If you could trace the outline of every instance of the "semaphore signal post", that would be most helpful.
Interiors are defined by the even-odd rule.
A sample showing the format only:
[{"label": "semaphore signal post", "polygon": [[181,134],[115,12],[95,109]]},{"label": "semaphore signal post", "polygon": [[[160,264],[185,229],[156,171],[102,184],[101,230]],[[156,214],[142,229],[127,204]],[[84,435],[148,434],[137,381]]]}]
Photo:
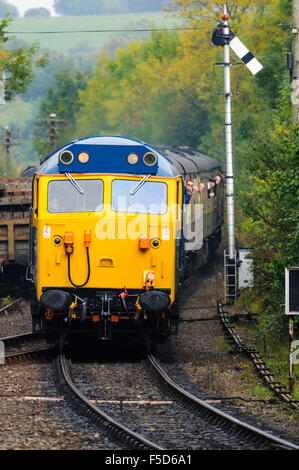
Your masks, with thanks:
[{"label": "semaphore signal post", "polygon": [[262,65],[230,29],[228,21],[229,17],[225,5],[222,17],[223,23],[219,24],[213,33],[212,41],[215,45],[223,47],[223,60],[224,76],[225,117],[225,134],[226,156],[226,190],[227,212],[227,231],[228,253],[224,252],[225,291],[225,300],[235,300],[237,292],[236,282],[237,266],[235,242],[234,198],[234,185],[233,162],[232,139],[231,102],[230,67],[233,65],[230,61],[230,48],[234,51],[250,71],[254,75],[262,69]]}]

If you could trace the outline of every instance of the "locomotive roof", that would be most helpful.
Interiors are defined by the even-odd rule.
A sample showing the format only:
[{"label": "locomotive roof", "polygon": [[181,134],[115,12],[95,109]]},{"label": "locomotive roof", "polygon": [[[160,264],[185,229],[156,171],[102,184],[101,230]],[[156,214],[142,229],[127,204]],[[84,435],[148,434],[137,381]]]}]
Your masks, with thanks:
[{"label": "locomotive roof", "polygon": [[[199,171],[212,170],[220,167],[219,162],[213,158],[207,156],[194,149],[185,147],[176,148],[163,146],[153,147],[140,141],[126,137],[114,136],[94,136],[73,141],[57,150],[44,159],[40,167],[36,170],[38,174],[81,173],[104,173],[137,174],[151,174],[162,177],[174,177],[181,174],[198,173]],[[153,153],[157,158],[157,163],[148,167],[143,161],[143,157],[148,153]],[[63,164],[60,159],[64,151],[74,155],[71,164]],[[88,153],[90,157],[88,163],[79,163],[77,156],[84,152]],[[128,163],[127,158],[130,153],[138,154],[138,162],[134,165]]]}]

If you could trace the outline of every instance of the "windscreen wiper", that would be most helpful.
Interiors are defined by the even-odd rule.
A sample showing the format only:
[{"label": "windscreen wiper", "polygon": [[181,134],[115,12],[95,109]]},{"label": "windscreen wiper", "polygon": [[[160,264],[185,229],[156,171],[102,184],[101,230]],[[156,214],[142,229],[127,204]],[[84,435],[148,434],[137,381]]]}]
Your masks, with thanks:
[{"label": "windscreen wiper", "polygon": [[130,195],[134,195],[143,185],[146,181],[146,180],[152,175],[149,174],[145,175],[139,183],[130,191]]},{"label": "windscreen wiper", "polygon": [[79,194],[84,194],[84,191],[75,180],[70,173],[65,172],[65,174],[74,187],[81,193]]}]

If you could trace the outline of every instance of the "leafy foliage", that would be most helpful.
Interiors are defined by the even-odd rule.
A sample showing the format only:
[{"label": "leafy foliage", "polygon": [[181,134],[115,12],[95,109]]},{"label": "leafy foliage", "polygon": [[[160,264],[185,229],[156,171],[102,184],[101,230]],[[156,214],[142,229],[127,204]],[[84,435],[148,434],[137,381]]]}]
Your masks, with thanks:
[{"label": "leafy foliage", "polygon": [[1,0],[0,1],[0,17],[2,18],[9,14],[13,17],[17,17],[19,16],[17,8],[13,5],[8,2]]},{"label": "leafy foliage", "polygon": [[243,171],[242,188],[240,192],[241,204],[247,217],[244,227],[250,238],[251,255],[254,265],[255,293],[262,298],[262,307],[269,315],[269,328],[278,328],[283,318],[284,304],[284,267],[289,266],[295,266],[299,264],[298,248],[299,244],[299,126],[294,126],[290,124],[280,124],[276,122],[273,126],[260,129],[244,150],[242,157]]},{"label": "leafy foliage", "polygon": [[73,15],[78,16],[96,14],[109,14],[128,13],[143,12],[158,11],[164,6],[169,6],[169,0],[139,0],[137,3],[136,0],[101,0],[103,1],[95,0],[55,0],[54,5],[56,12],[65,15]]},{"label": "leafy foliage", "polygon": [[41,102],[39,113],[36,120],[35,125],[36,132],[33,140],[34,146],[41,157],[44,157],[50,153],[49,142],[50,127],[49,120],[50,114],[56,114],[58,120],[57,125],[55,143],[57,148],[70,139],[68,137],[72,132],[73,127],[76,122],[77,115],[81,105],[78,100],[79,94],[79,90],[83,90],[86,86],[87,77],[87,73],[71,66],[61,68],[54,73],[54,84],[47,89],[45,98]]},{"label": "leafy foliage", "polygon": [[5,84],[5,97],[8,102],[11,99],[15,93],[23,93],[26,89],[33,78],[34,74],[34,67],[43,67],[47,62],[47,55],[42,55],[38,56],[39,48],[38,42],[32,45],[19,47],[13,43],[8,45],[9,37],[7,36],[6,29],[11,20],[6,16],[0,23],[0,49],[1,69],[8,75]]},{"label": "leafy foliage", "polygon": [[203,132],[207,131],[207,112],[202,106],[196,90],[197,77],[184,83],[178,78],[177,64],[182,58],[182,53],[180,39],[175,32],[154,32],[151,37],[143,42],[133,42],[125,49],[118,49],[115,60],[104,54],[99,61],[94,75],[88,83],[87,89],[79,95],[82,108],[79,115],[78,128],[83,134],[106,133],[115,133],[132,136],[157,144],[189,145],[198,146],[200,142],[198,128]]},{"label": "leafy foliage", "polygon": [[29,9],[25,12],[24,17],[48,17],[52,14],[51,13],[48,9],[42,7],[40,8],[33,8]]},{"label": "leafy foliage", "polygon": [[[114,60],[103,54],[97,66],[94,76],[89,82],[85,93],[80,94],[82,107],[79,116],[78,126],[83,134],[111,132],[129,135],[146,140],[154,144],[166,144],[195,146],[216,157],[223,159],[223,104],[217,93],[223,90],[223,70],[220,66],[213,71],[213,63],[222,61],[222,49],[214,46],[211,41],[213,25],[219,23],[223,9],[223,3],[219,1],[194,2],[189,0],[173,0],[173,11],[184,19],[185,26],[193,28],[181,33],[163,32],[155,32],[145,42],[134,41],[125,49],[117,51]],[[290,35],[285,28],[268,29],[250,28],[257,24],[274,24],[289,21],[276,0],[269,1],[264,0],[257,6],[253,0],[244,0],[237,3],[233,1],[227,2],[233,28],[238,26],[242,39],[251,50],[259,50],[258,55],[265,68],[256,77],[252,77],[247,70],[244,71],[239,86],[239,95],[233,99],[234,108],[233,113],[239,116],[234,122],[234,131],[236,154],[240,142],[251,137],[260,120],[270,122],[272,110],[276,105],[276,95],[283,76],[285,63],[282,57],[290,42]],[[232,67],[232,77],[233,89],[239,81],[240,67]]]},{"label": "leafy foliage", "polygon": [[[24,92],[32,80],[34,75],[34,67],[43,67],[47,61],[47,56],[43,55],[38,55],[39,51],[39,46],[36,42],[32,45],[19,47],[18,45],[11,41],[11,38],[6,34],[6,29],[12,20],[7,16],[0,21],[0,42],[1,78],[4,71],[6,75],[5,86],[5,98],[7,103],[18,93]],[[0,173],[3,174],[4,172],[3,156],[0,156]],[[13,162],[11,163],[12,175],[17,171]]]}]

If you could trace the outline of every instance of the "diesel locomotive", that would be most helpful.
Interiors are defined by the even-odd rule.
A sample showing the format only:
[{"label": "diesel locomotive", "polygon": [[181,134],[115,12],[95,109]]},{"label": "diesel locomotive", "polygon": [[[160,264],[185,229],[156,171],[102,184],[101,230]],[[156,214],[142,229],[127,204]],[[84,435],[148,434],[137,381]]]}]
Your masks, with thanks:
[{"label": "diesel locomotive", "polygon": [[221,171],[219,162],[195,150],[186,148],[154,147],[130,138],[115,136],[93,136],[73,141],[48,156],[35,172],[32,182],[32,205],[30,211],[30,238],[28,276],[34,287],[31,309],[33,330],[42,329],[50,342],[66,328],[74,336],[89,333],[101,340],[135,337],[142,328],[157,340],[163,339],[177,325],[179,314],[179,294],[184,278],[206,261],[208,256],[219,245],[223,220],[224,184],[218,185],[216,197],[208,198],[207,190],[202,192],[199,205],[196,193],[188,205],[184,204],[185,181],[191,178],[195,185],[207,181]]}]

